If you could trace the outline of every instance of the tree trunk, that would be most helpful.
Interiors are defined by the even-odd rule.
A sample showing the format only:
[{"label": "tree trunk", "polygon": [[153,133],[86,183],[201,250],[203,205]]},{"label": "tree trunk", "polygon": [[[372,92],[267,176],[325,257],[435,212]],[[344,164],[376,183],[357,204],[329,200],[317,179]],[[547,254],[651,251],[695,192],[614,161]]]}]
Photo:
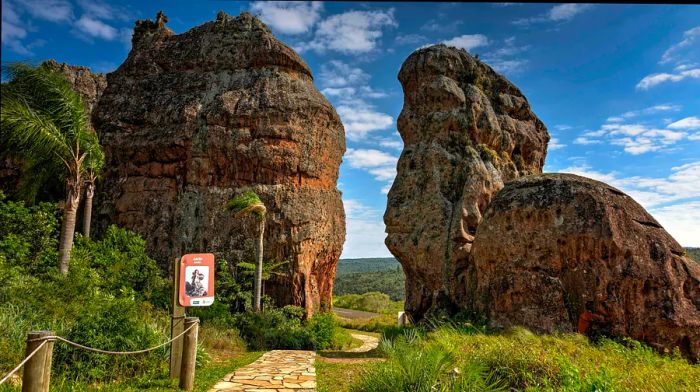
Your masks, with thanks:
[{"label": "tree trunk", "polygon": [[87,185],[86,190],[84,210],[83,221],[83,233],[85,237],[90,238],[91,220],[91,216],[93,200],[95,188],[94,182],[89,182]]},{"label": "tree trunk", "polygon": [[264,216],[260,218],[259,229],[259,235],[257,240],[256,253],[256,264],[254,284],[254,312],[260,312],[261,308],[261,292],[262,280],[263,258],[263,243],[265,224],[265,220]]},{"label": "tree trunk", "polygon": [[76,181],[76,184],[68,184],[67,188],[68,188],[60,237],[59,252],[59,267],[60,273],[64,275],[68,273],[71,250],[73,245],[73,239],[75,230],[77,213],[80,197],[80,192],[79,181]]}]

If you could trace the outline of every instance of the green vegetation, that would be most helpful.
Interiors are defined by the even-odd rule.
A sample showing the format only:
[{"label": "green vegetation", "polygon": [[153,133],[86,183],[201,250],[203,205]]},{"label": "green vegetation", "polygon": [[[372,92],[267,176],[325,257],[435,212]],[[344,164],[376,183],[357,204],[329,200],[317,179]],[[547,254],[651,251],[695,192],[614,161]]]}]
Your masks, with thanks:
[{"label": "green vegetation", "polygon": [[[13,156],[18,157],[24,162],[21,187],[25,194],[31,194],[31,200],[46,181],[56,177],[63,179],[66,191],[59,247],[59,272],[64,275],[68,273],[78,208],[83,188],[87,184],[91,203],[95,180],[104,165],[104,157],[95,132],[90,129],[88,116],[79,94],[73,90],[68,81],[63,75],[45,66],[33,67],[18,62],[3,68],[11,81],[2,87],[3,98],[0,110],[0,157]],[[86,210],[91,210],[91,204]]]},{"label": "green vegetation", "polygon": [[685,248],[685,250],[688,256],[692,259],[699,263],[700,263],[700,248]]},{"label": "green vegetation", "polygon": [[352,294],[337,296],[333,299],[334,306],[343,308],[378,313],[394,315],[403,310],[403,301],[392,301],[389,295],[377,292],[369,292],[362,294]]},{"label": "green vegetation", "polygon": [[303,319],[305,314],[304,309],[296,306],[286,306],[282,308],[267,308],[266,312],[258,313],[249,312],[237,314],[233,317],[233,323],[240,332],[241,336],[246,342],[249,349],[256,350],[287,349],[341,349],[351,344],[352,338],[347,332],[340,328],[332,313],[319,313],[307,320]]},{"label": "green vegetation", "polygon": [[548,391],[690,391],[700,385],[700,367],[690,364],[675,353],[671,356],[662,356],[640,343],[630,340],[620,342],[604,339],[594,344],[582,335],[575,334],[539,336],[519,327],[494,335],[467,323],[459,324],[454,323],[426,333],[423,329],[405,329],[401,335],[381,341],[380,349],[388,359],[384,362],[373,362],[366,365],[363,373],[348,389],[354,391],[476,391],[503,390]]},{"label": "green vegetation", "polygon": [[253,289],[253,308],[254,312],[261,312],[261,296],[263,261],[263,241],[264,237],[266,208],[257,194],[251,191],[247,191],[229,201],[226,206],[226,210],[234,212],[238,216],[244,216],[249,214],[255,217],[257,222],[255,249],[255,271]]},{"label": "green vegetation", "polygon": [[[31,330],[48,329],[65,338],[88,346],[117,351],[137,350],[157,345],[169,339],[169,312],[170,288],[167,280],[160,276],[156,262],[145,253],[145,241],[134,233],[112,226],[98,240],[77,236],[71,258],[71,268],[66,275],[59,273],[56,261],[58,257],[59,211],[54,203],[41,203],[28,207],[22,202],[8,201],[0,192],[0,273],[4,277],[0,289],[0,327],[3,332],[0,342],[0,374],[5,374],[24,358],[26,333]],[[94,389],[115,390],[176,390],[177,384],[168,378],[168,346],[150,353],[130,356],[110,356],[91,353],[57,342],[54,349],[51,390],[62,391]],[[197,379],[211,383],[198,386],[204,390],[233,367],[253,361],[260,354],[244,353],[245,345],[230,322],[230,310],[250,303],[250,292],[242,293],[251,283],[233,281],[224,260],[221,264],[221,301],[210,308],[202,309]],[[3,385],[0,390],[15,390],[9,386]]]},{"label": "green vegetation", "polygon": [[371,258],[366,259],[341,259],[337,268],[336,279],[334,285],[334,296],[340,296],[348,294],[362,294],[370,292],[379,292],[387,294],[394,301],[399,301],[404,299],[405,281],[405,277],[399,263],[393,258]]}]

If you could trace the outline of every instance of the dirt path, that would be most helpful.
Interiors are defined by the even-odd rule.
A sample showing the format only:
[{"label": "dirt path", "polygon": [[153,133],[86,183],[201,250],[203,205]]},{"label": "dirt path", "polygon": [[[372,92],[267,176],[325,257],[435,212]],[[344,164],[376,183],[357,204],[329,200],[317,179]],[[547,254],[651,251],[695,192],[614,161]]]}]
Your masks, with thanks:
[{"label": "dirt path", "polygon": [[351,336],[356,339],[360,340],[364,343],[359,347],[348,350],[348,352],[367,352],[377,347],[379,343],[379,339],[376,337],[362,334],[352,333]]},{"label": "dirt path", "polygon": [[282,350],[274,350],[266,353],[253,363],[237,370],[233,373],[227,375],[214,386],[209,392],[308,392],[316,391],[316,374],[314,365],[316,354],[312,351]]},{"label": "dirt path", "polygon": [[338,316],[349,319],[370,319],[376,317],[381,316],[381,314],[375,313],[356,310],[342,308],[334,307],[333,310]]}]

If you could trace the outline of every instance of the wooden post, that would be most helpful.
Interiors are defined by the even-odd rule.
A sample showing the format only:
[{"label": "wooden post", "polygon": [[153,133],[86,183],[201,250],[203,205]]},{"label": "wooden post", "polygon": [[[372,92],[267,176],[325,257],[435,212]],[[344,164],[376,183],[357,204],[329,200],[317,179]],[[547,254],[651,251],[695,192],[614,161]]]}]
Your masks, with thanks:
[{"label": "wooden post", "polygon": [[183,349],[183,353],[180,376],[179,386],[181,389],[189,391],[193,389],[194,384],[198,331],[199,318],[195,317],[185,317],[184,328],[186,329],[194,325],[194,327],[186,332],[184,336]]},{"label": "wooden post", "polygon": [[[48,392],[49,390],[52,355],[54,341],[49,341],[24,365],[23,373],[22,388],[22,392]],[[42,338],[55,335],[53,331],[33,331],[28,333],[27,339],[26,352],[25,356],[31,354],[44,341]]]},{"label": "wooden post", "polygon": [[[183,325],[185,316],[185,308],[179,305],[179,290],[180,258],[175,258],[172,265],[173,279],[172,315],[171,324],[171,339],[184,331]],[[172,342],[171,346],[170,361],[170,378],[179,378],[180,374],[183,343],[183,337],[181,337]]]}]

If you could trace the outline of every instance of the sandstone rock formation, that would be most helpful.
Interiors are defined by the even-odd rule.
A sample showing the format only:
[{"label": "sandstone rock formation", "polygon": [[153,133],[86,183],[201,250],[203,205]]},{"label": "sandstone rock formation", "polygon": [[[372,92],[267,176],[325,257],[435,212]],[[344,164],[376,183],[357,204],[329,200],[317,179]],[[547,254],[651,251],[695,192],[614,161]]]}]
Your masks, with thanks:
[{"label": "sandstone rock formation", "polygon": [[576,331],[590,335],[627,336],[647,343],[659,349],[678,347],[686,355],[697,360],[700,353],[700,266],[685,256],[683,248],[634,200],[620,191],[600,182],[569,174],[546,174],[517,179],[509,183],[495,197],[486,211],[472,248],[473,269],[472,284],[465,285],[467,297],[474,300],[470,307],[488,317],[492,326],[499,327],[522,325],[539,332]]},{"label": "sandstone rock formation", "polygon": [[386,244],[392,253],[401,263],[406,276],[406,310],[417,320],[431,309],[463,307],[462,284],[455,279],[467,265],[472,242],[483,213],[495,192],[502,188],[504,182],[524,174],[540,173],[544,162],[549,135],[544,125],[532,112],[526,98],[512,83],[463,50],[437,45],[413,52],[403,64],[398,76],[404,91],[404,107],[398,119],[398,129],[405,146],[398,163],[398,174],[388,195],[388,203],[384,218],[388,235]]},{"label": "sandstone rock formation", "polygon": [[250,232],[250,223],[223,210],[225,203],[237,193],[249,189],[258,193],[267,207],[264,256],[266,260],[288,260],[286,277],[268,281],[265,292],[275,298],[279,305],[290,304],[305,306],[308,312],[330,304],[335,269],[345,238],[344,209],[336,184],[345,147],[344,131],[339,117],[333,108],[314,86],[310,69],[294,51],[276,39],[262,22],[246,12],[235,18],[220,12],[217,19],[177,35],[165,26],[166,19],[161,13],[156,21],[138,21],[132,39],[133,47],[126,61],[114,72],[108,75],[108,85],[98,104],[93,120],[105,148],[107,163],[104,184],[96,202],[98,226],[117,224],[145,235],[149,252],[164,265],[169,265],[172,257],[191,252],[212,252],[230,262],[252,258],[253,237]]}]

